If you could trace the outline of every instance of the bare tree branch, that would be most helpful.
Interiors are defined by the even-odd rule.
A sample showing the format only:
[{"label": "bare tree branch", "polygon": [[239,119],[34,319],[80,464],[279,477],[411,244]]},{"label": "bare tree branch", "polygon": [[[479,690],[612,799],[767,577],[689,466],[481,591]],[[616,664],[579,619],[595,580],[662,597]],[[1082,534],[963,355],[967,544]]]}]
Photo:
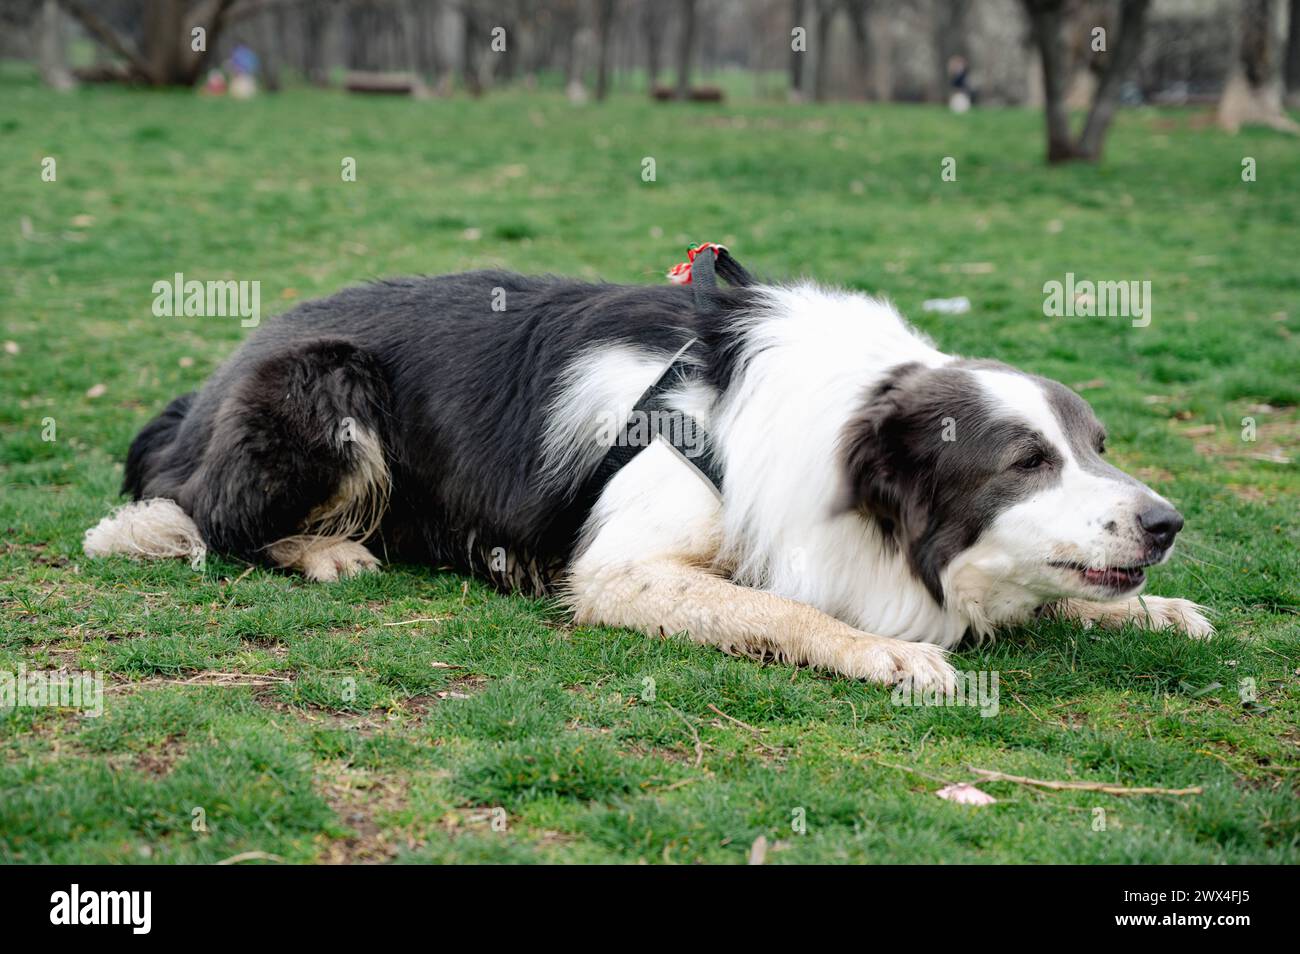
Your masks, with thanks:
[{"label": "bare tree branch", "polygon": [[136,51],[110,26],[82,4],[79,0],[59,0],[64,9],[75,18],[95,37],[105,46],[128,62],[132,72],[149,81],[154,80],[151,68],[145,59]]}]

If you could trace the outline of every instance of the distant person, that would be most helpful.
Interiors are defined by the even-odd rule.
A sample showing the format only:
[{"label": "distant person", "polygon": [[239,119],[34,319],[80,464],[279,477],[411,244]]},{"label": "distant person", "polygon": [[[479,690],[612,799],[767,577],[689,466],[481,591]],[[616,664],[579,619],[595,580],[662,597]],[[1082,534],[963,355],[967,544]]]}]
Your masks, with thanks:
[{"label": "distant person", "polygon": [[248,99],[254,96],[257,90],[256,76],[259,68],[259,62],[256,52],[241,43],[233,51],[227,63],[232,74],[229,89],[229,95],[238,99]]},{"label": "distant person", "polygon": [[949,105],[951,110],[956,113],[964,113],[970,110],[973,103],[974,95],[969,83],[968,72],[968,64],[965,58],[959,55],[953,55],[949,60],[947,66],[950,88]]}]

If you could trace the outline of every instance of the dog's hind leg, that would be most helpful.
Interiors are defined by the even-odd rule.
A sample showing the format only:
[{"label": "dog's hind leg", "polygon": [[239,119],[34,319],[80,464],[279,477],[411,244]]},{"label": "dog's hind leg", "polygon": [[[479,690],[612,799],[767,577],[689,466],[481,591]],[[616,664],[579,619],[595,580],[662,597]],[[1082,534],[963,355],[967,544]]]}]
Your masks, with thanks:
[{"label": "dog's hind leg", "polygon": [[387,505],[390,477],[384,442],[388,388],[382,371],[367,352],[342,339],[317,339],[264,358],[248,368],[221,403],[201,462],[178,494],[178,504],[193,517],[205,541],[214,550],[301,571],[310,579],[326,581],[377,567],[378,561],[362,543],[378,529]]}]

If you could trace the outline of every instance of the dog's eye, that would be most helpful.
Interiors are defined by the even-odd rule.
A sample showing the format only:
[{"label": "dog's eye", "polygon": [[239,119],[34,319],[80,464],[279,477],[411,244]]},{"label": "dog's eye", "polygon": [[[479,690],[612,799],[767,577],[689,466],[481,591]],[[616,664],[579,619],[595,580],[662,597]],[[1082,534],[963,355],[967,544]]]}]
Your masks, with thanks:
[{"label": "dog's eye", "polygon": [[1018,469],[1026,471],[1031,471],[1036,470],[1044,466],[1048,463],[1046,456],[1040,452],[1034,452],[1016,462],[1014,466]]}]

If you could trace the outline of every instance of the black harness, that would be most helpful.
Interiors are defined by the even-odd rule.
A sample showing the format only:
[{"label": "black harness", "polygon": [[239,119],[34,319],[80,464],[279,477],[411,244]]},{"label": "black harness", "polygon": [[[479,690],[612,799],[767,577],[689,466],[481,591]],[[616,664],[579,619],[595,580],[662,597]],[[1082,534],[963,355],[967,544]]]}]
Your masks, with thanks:
[{"label": "black harness", "polygon": [[[689,379],[692,362],[689,352],[699,339],[691,339],[673,357],[657,380],[641,395],[616,441],[580,490],[574,503],[590,509],[616,474],[655,440],[661,440],[701,477],[720,500],[722,495],[723,474],[707,432],[692,416],[669,410],[664,399],[676,384]],[[692,257],[689,274],[697,309],[704,316],[718,314],[722,308],[716,278],[719,274],[735,287],[753,285],[753,278],[723,247],[710,244],[699,248]],[[633,437],[630,432],[647,421],[653,436],[643,428]]]}]

